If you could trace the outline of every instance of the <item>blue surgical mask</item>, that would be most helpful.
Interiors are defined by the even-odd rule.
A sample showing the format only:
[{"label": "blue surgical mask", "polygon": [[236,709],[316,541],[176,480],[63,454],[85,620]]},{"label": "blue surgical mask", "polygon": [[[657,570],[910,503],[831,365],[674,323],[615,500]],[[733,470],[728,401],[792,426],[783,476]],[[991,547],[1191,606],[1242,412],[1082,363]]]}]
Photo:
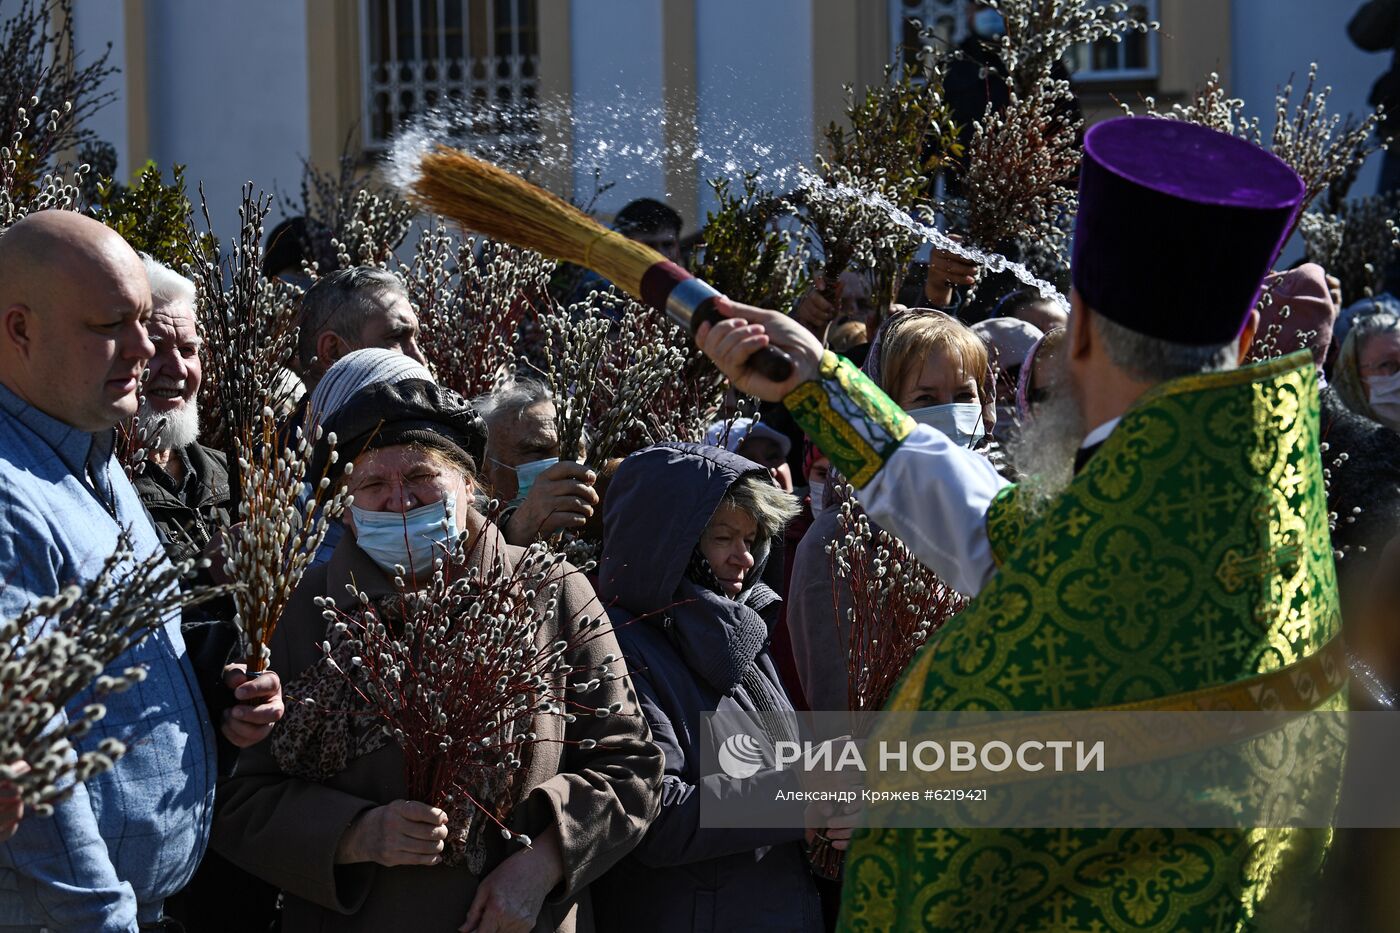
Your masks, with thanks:
[{"label": "blue surgical mask", "polygon": [[978,11],[974,14],[973,29],[978,36],[988,39],[994,39],[1002,37],[1005,33],[1005,23],[1003,17],[997,10],[986,8]]},{"label": "blue surgical mask", "polygon": [[396,574],[395,566],[401,566],[420,580],[425,580],[432,572],[434,561],[450,545],[457,535],[455,516],[455,495],[447,495],[441,500],[402,513],[365,510],[351,504],[356,544],[390,575]]},{"label": "blue surgical mask", "polygon": [[514,468],[517,479],[517,492],[515,497],[508,502],[508,507],[517,507],[524,501],[537,478],[544,472],[554,465],[560,462],[558,456],[525,463],[519,465]]},{"label": "blue surgical mask", "polygon": [[814,518],[820,515],[824,508],[823,500],[825,495],[825,483],[814,481],[809,481],[810,509]]},{"label": "blue surgical mask", "polygon": [[985,431],[982,405],[974,403],[953,403],[910,410],[907,414],[917,422],[938,430],[959,446],[971,448],[985,436]]}]

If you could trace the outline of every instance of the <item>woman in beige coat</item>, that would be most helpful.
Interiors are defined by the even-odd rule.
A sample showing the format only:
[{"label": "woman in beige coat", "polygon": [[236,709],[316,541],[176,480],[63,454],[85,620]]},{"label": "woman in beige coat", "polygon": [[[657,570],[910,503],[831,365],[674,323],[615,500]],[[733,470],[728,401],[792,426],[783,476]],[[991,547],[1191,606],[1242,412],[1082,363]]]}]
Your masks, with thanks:
[{"label": "woman in beige coat", "polygon": [[[588,931],[593,927],[587,885],[636,845],[657,811],[662,763],[621,662],[615,636],[605,627],[601,636],[576,641],[567,659],[574,669],[606,666],[622,675],[570,696],[586,708],[619,708],[607,717],[581,715],[567,725],[559,715],[535,714],[531,728],[541,740],[528,746],[505,824],[534,841],[527,849],[494,828],[474,834],[478,846],[469,864],[443,864],[447,814],[406,796],[400,747],[351,718],[348,742],[331,744],[317,728],[314,707],[302,711],[311,731],[299,737],[294,716],[279,741],[265,742],[241,756],[235,774],[220,788],[213,843],[219,853],[284,890],[284,931]],[[523,555],[472,509],[475,466],[484,444],[484,428],[467,403],[423,379],[363,387],[321,422],[341,438],[340,450],[359,452],[348,484],[356,499],[347,530],[329,562],[307,572],[276,632],[270,652],[294,706],[294,684],[312,691],[326,683],[322,648],[329,626],[315,600],[326,596],[347,612],[354,601],[347,584],[373,598],[396,592],[388,567],[424,565],[447,528],[476,538],[470,549],[481,568],[500,560],[508,574]],[[559,608],[538,643],[571,640],[578,620],[604,614],[589,584],[567,565],[558,590]],[[318,780],[307,779],[302,757],[324,761],[332,744],[344,766]],[[375,533],[374,518],[396,512],[397,535]],[[432,529],[419,519],[440,512]]]}]

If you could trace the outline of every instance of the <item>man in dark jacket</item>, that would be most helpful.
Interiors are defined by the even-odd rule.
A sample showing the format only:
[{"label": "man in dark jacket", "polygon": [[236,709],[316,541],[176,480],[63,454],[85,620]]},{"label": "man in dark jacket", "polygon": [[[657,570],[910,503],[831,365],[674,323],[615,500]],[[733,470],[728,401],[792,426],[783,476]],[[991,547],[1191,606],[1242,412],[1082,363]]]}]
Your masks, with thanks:
[{"label": "man in dark jacket", "polygon": [[772,540],[797,510],[796,499],[776,489],[764,467],[721,448],[666,442],[633,454],[619,467],[605,500],[605,532],[599,591],[610,612],[653,737],[665,754],[661,811],[637,849],[594,886],[599,931],[664,930],[710,930],[821,931],[821,907],[804,850],[803,828],[715,828],[701,824],[702,801],[750,795],[771,801],[778,790],[801,790],[796,773],[772,767],[772,743],[793,736],[765,735],[766,765],[745,779],[702,771],[701,736],[713,726],[702,714],[719,711],[788,713],[770,718],[772,732],[795,727],[795,717],[770,655],[769,636],[781,600],[761,579]]}]

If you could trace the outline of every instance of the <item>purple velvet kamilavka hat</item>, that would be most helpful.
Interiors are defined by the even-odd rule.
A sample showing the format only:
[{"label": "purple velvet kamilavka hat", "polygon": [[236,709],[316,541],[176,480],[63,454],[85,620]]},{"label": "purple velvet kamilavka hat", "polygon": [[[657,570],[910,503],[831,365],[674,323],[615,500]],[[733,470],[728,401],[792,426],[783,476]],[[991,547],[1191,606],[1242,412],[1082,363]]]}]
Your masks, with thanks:
[{"label": "purple velvet kamilavka hat", "polygon": [[1239,334],[1282,247],[1306,188],[1300,177],[1284,161],[1250,143],[1221,132],[1185,122],[1152,117],[1126,117],[1099,123],[1086,132],[1072,260],[1072,282],[1085,303],[1099,314],[1138,333],[1180,344],[1199,346],[1223,344]]}]

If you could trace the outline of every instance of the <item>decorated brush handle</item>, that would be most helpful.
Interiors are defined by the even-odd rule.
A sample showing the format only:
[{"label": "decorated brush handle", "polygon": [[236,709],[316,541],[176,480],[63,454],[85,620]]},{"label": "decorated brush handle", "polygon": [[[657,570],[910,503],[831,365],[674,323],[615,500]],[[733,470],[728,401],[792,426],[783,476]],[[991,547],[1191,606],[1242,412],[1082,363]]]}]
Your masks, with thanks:
[{"label": "decorated brush handle", "polygon": [[[705,323],[715,324],[724,319],[716,307],[715,299],[722,297],[720,292],[672,262],[667,261],[655,264],[647,270],[641,282],[642,302],[665,313],[677,324],[688,329],[694,338],[700,326]],[[789,355],[770,345],[755,353],[748,361],[747,366],[774,382],[783,382],[793,374],[794,365]]]}]

